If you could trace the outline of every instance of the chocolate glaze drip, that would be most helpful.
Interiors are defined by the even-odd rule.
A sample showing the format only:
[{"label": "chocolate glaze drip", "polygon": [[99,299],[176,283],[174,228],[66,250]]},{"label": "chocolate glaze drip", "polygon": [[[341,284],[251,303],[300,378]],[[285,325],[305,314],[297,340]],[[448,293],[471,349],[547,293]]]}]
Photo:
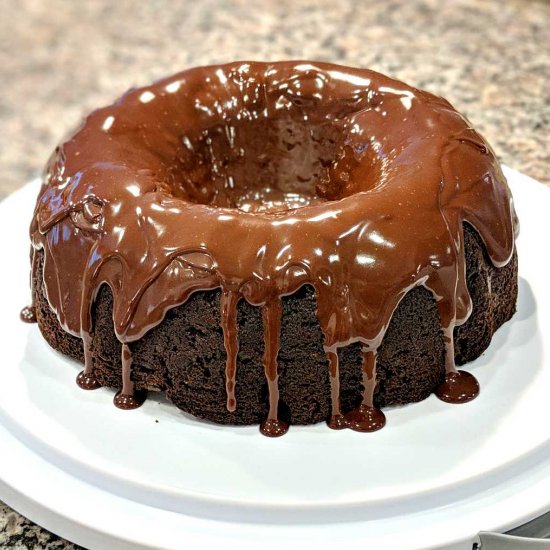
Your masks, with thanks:
[{"label": "chocolate glaze drip", "polygon": [[340,395],[339,372],[339,360],[337,351],[327,351],[327,357],[329,364],[329,370],[331,394],[331,399],[332,409],[331,416],[328,422],[328,426],[333,429],[342,429],[347,427],[344,416],[342,415],[340,407]]},{"label": "chocolate glaze drip", "polygon": [[278,388],[277,355],[279,350],[281,318],[282,310],[279,298],[272,298],[262,307],[262,311],[264,330],[264,356],[263,360],[265,373],[268,385],[269,405],[269,410],[267,419],[261,424],[260,429],[265,436],[276,437],[283,435],[288,429],[288,425],[283,421],[278,418],[279,390]]},{"label": "chocolate glaze drip", "polygon": [[386,421],[384,413],[374,405],[374,394],[376,387],[376,350],[363,349],[363,399],[359,406],[343,415],[340,410],[340,402],[338,356],[336,352],[328,352],[330,366],[331,386],[331,396],[333,409],[331,417],[328,423],[329,427],[337,430],[349,428],[355,431],[364,432],[369,432],[376,431],[384,427]]},{"label": "chocolate glaze drip", "polygon": [[239,346],[237,330],[237,307],[240,297],[239,292],[224,290],[221,300],[221,312],[222,318],[221,322],[224,336],[224,345],[227,353],[226,366],[226,379],[227,409],[231,412],[236,411],[236,402],[235,391],[237,364],[237,359]]},{"label": "chocolate glaze drip", "polygon": [[371,432],[376,431],[384,427],[386,422],[385,416],[381,410],[376,407],[361,404],[356,408],[345,415],[346,427],[359,432]]},{"label": "chocolate glaze drip", "polygon": [[382,428],[386,422],[384,413],[374,405],[374,394],[376,387],[376,359],[377,355],[376,350],[363,349],[363,385],[364,389],[362,403],[355,409],[345,415],[345,419],[348,427],[356,431],[365,432],[375,431]]},{"label": "chocolate glaze drip", "polygon": [[83,343],[85,369],[78,374],[76,380],[78,386],[83,389],[88,390],[92,390],[97,389],[101,386],[97,380],[93,371],[91,348],[90,350],[92,339],[91,334],[87,331],[82,331],[81,336]]},{"label": "chocolate glaze drip", "polygon": [[446,402],[457,404],[469,402],[479,395],[479,384],[475,377],[470,372],[462,371],[447,372],[444,383],[439,385],[435,393],[438,398]]},{"label": "chocolate glaze drip", "polygon": [[92,390],[100,388],[101,386],[97,380],[93,373],[87,373],[85,369],[77,375],[76,382],[79,387],[85,390]]},{"label": "chocolate glaze drip", "polygon": [[139,391],[135,391],[133,382],[131,379],[132,354],[128,345],[123,343],[121,355],[122,367],[122,375],[123,385],[121,390],[114,397],[114,403],[118,408],[128,410],[137,408],[142,405],[146,397],[145,392]]},{"label": "chocolate glaze drip", "polygon": [[129,395],[124,394],[121,390],[114,396],[113,402],[117,408],[124,410],[131,410],[140,407],[144,402],[146,398],[146,392],[142,391],[135,391],[133,394]]},{"label": "chocolate glaze drip", "polygon": [[[383,426],[383,414],[374,407],[376,353],[398,303],[408,291],[422,284],[434,294],[446,340],[447,391],[438,392],[456,400],[457,387],[469,379],[455,370],[452,336],[454,327],[464,322],[472,310],[465,279],[463,221],[477,229],[495,266],[504,266],[513,254],[516,220],[508,187],[490,146],[447,101],[372,71],[306,61],[281,63],[240,63],[192,69],[143,88],[131,90],[114,104],[93,112],[73,135],[56,149],[46,169],[31,228],[32,247],[44,250],[44,281],[49,303],[65,330],[84,339],[87,378],[94,374],[88,355],[92,329],[91,306],[102,283],[112,289],[114,330],[122,345],[123,381],[117,404],[140,401],[133,393],[129,344],[160,323],[169,309],[185,302],[192,292],[222,288],[221,321],[227,353],[226,385],[228,410],[238,406],[234,393],[238,351],[236,306],[240,298],[262,308],[265,340],[264,366],[269,392],[269,415],[260,430],[267,435],[281,435],[288,427],[278,417],[277,357],[281,322],[280,298],[307,284],[314,286],[330,371],[332,402],[331,426],[368,430]],[[364,346],[364,397],[358,409],[343,416],[339,402],[338,348],[357,342]],[[470,386],[457,394],[475,394]]]},{"label": "chocolate glaze drip", "polygon": [[30,305],[23,308],[20,313],[20,320],[26,323],[37,323],[36,310],[34,305]]}]

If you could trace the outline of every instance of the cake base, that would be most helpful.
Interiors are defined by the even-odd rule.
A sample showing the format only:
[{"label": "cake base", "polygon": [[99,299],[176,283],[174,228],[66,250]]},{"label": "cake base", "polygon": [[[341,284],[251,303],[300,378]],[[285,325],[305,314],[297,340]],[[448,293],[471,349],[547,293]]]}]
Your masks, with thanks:
[{"label": "cake base", "polygon": [[[170,310],[163,322],[130,346],[133,355],[132,376],[136,390],[161,391],[179,408],[195,416],[222,424],[260,424],[268,414],[268,391],[262,362],[263,344],[261,310],[241,300],[238,306],[239,349],[236,380],[236,411],[228,412],[225,382],[226,354],[220,322],[220,290],[194,293],[186,303]],[[383,342],[378,351],[377,380],[374,402],[378,407],[410,403],[426,399],[444,380],[444,342],[434,298],[428,290],[419,286],[408,293],[395,311]],[[282,298],[283,309],[280,351],[278,357],[279,391],[279,419],[290,424],[310,424],[328,420],[331,413],[329,367],[323,347],[323,337],[315,314],[316,304],[314,290],[308,284],[292,295]],[[493,333],[515,313],[517,293],[517,255],[502,269],[493,266],[477,233],[464,224],[467,282],[474,309],[467,323],[455,328],[455,360],[459,366],[476,358],[489,346]],[[91,347],[93,371],[98,382],[104,386],[121,389],[121,345],[113,331],[111,291],[104,285],[100,290],[93,308],[94,329]],[[38,258],[33,276],[33,298],[37,308],[36,315],[42,335],[54,349],[79,361],[84,362],[82,341],[62,330],[45,297],[42,279],[42,257]],[[363,390],[360,344],[354,344],[339,350],[340,366],[341,409],[344,414],[360,404]]]}]

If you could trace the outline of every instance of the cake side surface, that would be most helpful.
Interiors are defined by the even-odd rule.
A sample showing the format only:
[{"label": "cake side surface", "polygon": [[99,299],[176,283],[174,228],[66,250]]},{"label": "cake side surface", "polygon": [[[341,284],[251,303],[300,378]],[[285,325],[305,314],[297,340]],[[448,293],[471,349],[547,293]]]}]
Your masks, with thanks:
[{"label": "cake side surface", "polygon": [[[168,398],[183,411],[213,422],[225,424],[258,424],[265,418],[268,408],[268,392],[262,362],[263,341],[260,309],[243,302],[239,303],[239,324],[240,344],[236,382],[236,396],[239,407],[230,413],[225,405],[225,375],[226,357],[219,317],[220,291],[194,293],[186,303],[171,310],[162,323],[132,345],[134,360],[132,376],[137,388],[165,392]],[[425,289],[419,288],[409,292],[397,308],[379,351],[375,403],[380,407],[404,404],[423,400],[433,393],[445,376],[444,361],[445,347],[433,295]],[[331,411],[329,369],[323,346],[323,336],[315,314],[316,304],[314,290],[310,285],[283,299],[281,346],[279,357],[280,417],[292,424],[308,424],[329,420]],[[464,228],[468,288],[473,302],[473,311],[467,323],[455,328],[456,364],[464,364],[477,358],[488,347],[494,332],[515,313],[517,294],[517,255],[503,268],[493,266],[477,233],[467,224]],[[106,286],[99,292],[94,308],[94,328],[91,348],[94,367],[100,385],[117,389],[121,387],[121,345],[114,333],[112,323],[112,294]],[[32,278],[39,327],[48,343],[56,350],[84,363],[82,341],[63,330],[45,298],[41,259]],[[361,372],[362,368],[360,344],[353,344],[340,350],[340,375],[342,410],[346,412],[355,408],[362,399]]]}]

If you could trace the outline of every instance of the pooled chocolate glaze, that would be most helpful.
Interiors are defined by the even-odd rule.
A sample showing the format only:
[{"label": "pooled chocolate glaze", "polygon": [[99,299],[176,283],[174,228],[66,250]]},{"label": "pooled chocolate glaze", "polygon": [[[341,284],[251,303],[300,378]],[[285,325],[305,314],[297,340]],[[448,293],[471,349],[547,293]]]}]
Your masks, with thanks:
[{"label": "pooled chocolate glaze", "polygon": [[85,369],[77,375],[76,382],[79,387],[85,390],[92,390],[100,388],[101,386],[96,379],[92,371],[88,373]]},{"label": "pooled chocolate glaze", "polygon": [[121,358],[122,362],[122,388],[115,396],[113,400],[116,407],[126,410],[134,409],[140,407],[146,399],[146,391],[134,391],[134,384],[131,378],[132,355],[128,345],[129,344],[123,343],[122,348],[122,354]]},{"label": "pooled chocolate glaze", "polygon": [[361,405],[345,415],[346,427],[358,432],[371,432],[379,430],[385,426],[386,420],[384,413],[379,409],[373,406]]},{"label": "pooled chocolate glaze", "polygon": [[[48,165],[31,227],[33,250],[44,250],[44,281],[50,306],[66,331],[83,339],[87,378],[94,375],[89,352],[93,301],[103,283],[112,289],[114,330],[122,345],[122,389],[116,399],[118,407],[132,397],[136,406],[144,396],[135,396],[131,374],[131,344],[161,322],[169,309],[185,302],[194,291],[222,288],[220,320],[227,354],[226,381],[228,411],[238,407],[235,396],[238,345],[237,304],[242,299],[262,308],[265,372],[269,394],[269,413],[260,430],[268,436],[282,435],[289,427],[278,418],[278,385],[277,362],[281,316],[280,298],[310,283],[316,290],[318,317],[330,366],[332,413],[329,426],[369,431],[383,426],[385,419],[371,401],[376,384],[376,353],[398,303],[408,291],[422,284],[434,294],[445,338],[447,379],[455,388],[468,379],[455,375],[453,329],[467,319],[472,309],[465,279],[463,221],[471,224],[481,236],[493,265],[504,266],[512,256],[517,225],[509,190],[491,148],[445,100],[369,70],[305,62],[241,63],[191,69],[145,88],[133,89],[112,105],[93,112],[71,138],[57,148]],[[358,341],[363,345],[363,401],[357,409],[343,416],[340,410],[338,349]],[[466,391],[440,393],[452,396],[472,393],[470,382]]]},{"label": "pooled chocolate glaze", "polygon": [[436,396],[443,401],[456,404],[465,403],[474,399],[479,393],[479,384],[476,378],[470,373],[466,371],[460,371],[456,372],[452,371],[447,373],[444,382],[438,386],[435,392]]},{"label": "pooled chocolate glaze", "polygon": [[140,391],[136,391],[131,394],[124,394],[122,390],[115,395],[113,401],[114,405],[118,408],[124,410],[131,410],[140,407],[144,402],[146,398],[146,392]]},{"label": "pooled chocolate glaze", "polygon": [[20,320],[26,323],[37,323],[36,310],[33,304],[32,306],[27,306],[22,309],[20,313]]}]

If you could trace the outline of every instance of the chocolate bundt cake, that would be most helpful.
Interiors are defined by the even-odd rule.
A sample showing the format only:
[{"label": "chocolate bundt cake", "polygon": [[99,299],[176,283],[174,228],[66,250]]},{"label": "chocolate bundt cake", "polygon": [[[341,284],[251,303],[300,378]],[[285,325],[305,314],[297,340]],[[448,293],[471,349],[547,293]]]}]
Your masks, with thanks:
[{"label": "chocolate bundt cake", "polygon": [[454,403],[472,400],[480,390],[474,376],[454,366],[476,359],[489,344],[495,330],[514,314],[517,293],[516,220],[508,187],[491,147],[446,100],[369,70],[306,62],[262,63],[250,62],[191,69],[147,87],[131,90],[112,105],[93,112],[70,138],[57,147],[47,167],[31,225],[33,306],[24,311],[24,320],[36,320],[50,346],[86,365],[76,380],[85,390],[104,386],[116,388],[115,404],[123,409],[139,406],[148,391],[162,391],[179,408],[201,418],[224,424],[261,424],[262,433],[281,436],[290,425],[327,421],[330,427],[370,431],[384,426],[383,406],[420,401],[434,392],[442,399]]}]

